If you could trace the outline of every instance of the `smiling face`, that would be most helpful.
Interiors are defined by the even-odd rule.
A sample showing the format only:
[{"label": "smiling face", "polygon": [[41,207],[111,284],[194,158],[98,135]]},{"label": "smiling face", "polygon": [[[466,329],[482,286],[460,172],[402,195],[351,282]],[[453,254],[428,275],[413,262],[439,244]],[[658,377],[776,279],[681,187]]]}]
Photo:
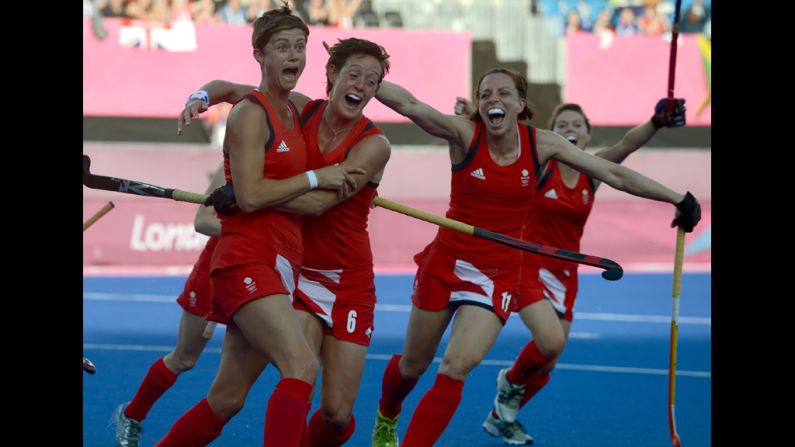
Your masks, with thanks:
[{"label": "smiling face", "polygon": [[329,96],[329,101],[334,110],[349,118],[359,116],[368,102],[375,96],[383,76],[383,68],[381,62],[371,55],[355,54],[347,59],[341,70],[337,71],[335,66],[329,67],[329,80],[332,86]]},{"label": "smiling face", "polygon": [[487,75],[482,79],[477,91],[478,111],[480,116],[486,125],[490,133],[497,135],[503,134],[509,129],[516,126],[519,116],[524,110],[526,106],[526,100],[521,98],[515,82],[510,76],[504,73],[493,73]]},{"label": "smiling face", "polygon": [[566,110],[557,115],[554,125],[553,130],[574,144],[581,149],[586,148],[591,139],[591,135],[583,115],[577,112],[570,110]]}]

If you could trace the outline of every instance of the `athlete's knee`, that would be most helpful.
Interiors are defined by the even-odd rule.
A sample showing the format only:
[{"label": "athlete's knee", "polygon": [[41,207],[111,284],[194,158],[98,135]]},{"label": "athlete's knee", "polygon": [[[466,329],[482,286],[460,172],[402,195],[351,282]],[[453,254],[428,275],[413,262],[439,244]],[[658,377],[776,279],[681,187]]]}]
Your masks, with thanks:
[{"label": "athlete's knee", "polygon": [[352,416],[352,407],[345,405],[336,405],[334,406],[323,406],[321,409],[321,413],[324,424],[335,431],[341,431],[347,426]]},{"label": "athlete's knee", "polygon": [[193,368],[196,364],[201,353],[202,352],[191,353],[177,350],[173,354],[171,358],[171,362],[173,365],[176,373],[179,374],[187,371]]},{"label": "athlete's knee", "polygon": [[208,402],[216,415],[223,421],[228,421],[243,408],[247,393],[230,393],[214,392],[211,390],[207,397]]},{"label": "athlete's knee", "polygon": [[319,369],[318,359],[313,355],[303,355],[290,358],[285,366],[278,365],[283,374],[283,377],[290,377],[299,379],[310,383],[314,383]]},{"label": "athlete's knee", "polygon": [[558,358],[562,354],[566,341],[563,331],[551,331],[548,333],[540,334],[535,339],[536,344],[540,353],[552,361]]},{"label": "athlete's knee", "polygon": [[453,355],[448,354],[443,358],[439,369],[439,373],[444,374],[456,380],[465,380],[469,373],[480,363],[480,359],[462,353]]},{"label": "athlete's knee", "polygon": [[407,379],[415,379],[421,377],[430,365],[432,358],[430,360],[422,357],[404,353],[401,358],[399,365],[401,375]]}]

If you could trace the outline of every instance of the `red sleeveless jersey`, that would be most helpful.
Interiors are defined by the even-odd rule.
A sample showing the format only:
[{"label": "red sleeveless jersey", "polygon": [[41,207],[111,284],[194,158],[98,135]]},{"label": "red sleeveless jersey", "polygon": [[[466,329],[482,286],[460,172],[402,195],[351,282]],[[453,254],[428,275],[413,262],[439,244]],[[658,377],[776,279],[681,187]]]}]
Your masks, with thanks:
[{"label": "red sleeveless jersey", "polygon": [[[576,185],[572,188],[567,187],[564,183],[556,160],[550,160],[548,167],[539,183],[538,190],[527,218],[527,223],[523,232],[523,239],[579,253],[581,239],[585,225],[594,203],[594,186],[592,180],[584,174],[580,174]],[[576,269],[579,264],[554,259],[546,257],[534,256],[535,260],[532,264],[551,268]]]},{"label": "red sleeveless jersey", "polygon": [[[452,166],[451,199],[447,217],[511,237],[519,238],[538,183],[539,172],[535,128],[518,123],[521,152],[518,159],[508,166],[499,166],[493,161],[488,148],[485,125],[477,121],[474,135],[465,160]],[[503,265],[521,260],[521,251],[493,242],[440,227],[436,239],[444,249],[460,258],[478,260],[489,265]]]},{"label": "red sleeveless jersey", "polygon": [[[302,221],[302,230],[304,249],[303,266],[316,269],[347,269],[351,267],[372,267],[372,255],[367,227],[371,201],[376,194],[377,184],[370,182],[353,196],[331,208],[319,216],[304,217]],[[308,169],[315,169],[343,162],[352,148],[366,137],[384,133],[368,119],[363,116],[350,130],[342,142],[325,154],[320,151],[317,135],[324,110],[329,103],[325,100],[316,100],[309,103],[301,113],[301,126],[307,146]]]},{"label": "red sleeveless jersey", "polygon": [[[271,209],[262,209],[251,213],[239,211],[229,216],[219,215],[222,223],[222,233],[213,257],[212,270],[254,262],[262,261],[263,253],[275,251],[296,264],[300,264],[302,252],[301,227],[298,215],[276,211]],[[265,152],[265,162],[263,168],[263,177],[273,179],[284,179],[305,172],[307,159],[305,142],[301,133],[297,110],[293,104],[289,103],[293,119],[293,128],[288,130],[279,119],[278,115],[261,92],[253,90],[240,100],[248,100],[262,107],[266,113],[266,122],[261,125],[267,125],[270,131],[270,138],[263,148]],[[232,182],[228,153],[224,153],[224,166],[226,182]]]}]

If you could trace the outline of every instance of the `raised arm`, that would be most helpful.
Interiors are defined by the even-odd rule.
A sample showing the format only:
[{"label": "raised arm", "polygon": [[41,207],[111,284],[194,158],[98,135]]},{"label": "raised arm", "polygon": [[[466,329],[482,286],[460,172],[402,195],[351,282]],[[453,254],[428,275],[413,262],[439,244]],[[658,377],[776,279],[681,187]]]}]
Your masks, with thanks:
[{"label": "raised arm", "polygon": [[682,98],[671,100],[664,98],[659,101],[655,107],[655,113],[650,120],[629,130],[618,143],[608,148],[596,152],[595,155],[615,163],[622,163],[624,159],[649,141],[656,133],[659,128],[664,127],[683,127],[686,123],[684,101]]},{"label": "raised arm", "polygon": [[364,139],[355,146],[341,165],[362,168],[366,173],[352,175],[356,182],[355,188],[347,195],[342,197],[334,191],[319,189],[305,193],[277,207],[283,211],[297,213],[303,215],[319,215],[358,192],[369,182],[380,182],[385,167],[390,157],[391,150],[389,142],[384,135],[374,135]]},{"label": "raised arm", "polygon": [[623,166],[593,155],[579,149],[557,133],[547,130],[537,129],[539,161],[543,164],[550,159],[555,159],[572,167],[595,179],[600,180],[617,189],[636,196],[670,203],[676,205],[679,211],[674,220],[674,225],[681,225],[686,231],[690,232],[700,219],[700,206],[693,196],[689,193],[684,194],[676,192],[654,180]]},{"label": "raised arm", "polygon": [[[217,216],[213,206],[199,206],[197,210],[194,222],[195,231],[208,236],[219,236],[221,232],[221,224],[220,220]],[[206,191],[208,195],[225,183],[223,163],[220,163],[214,172],[210,183]]]},{"label": "raised arm", "polygon": [[404,116],[409,118],[424,130],[430,134],[446,140],[452,144],[468,144],[473,134],[473,126],[471,122],[461,117],[452,115],[445,115],[429,105],[419,100],[410,92],[401,86],[387,81],[383,81],[376,96],[379,101]]},{"label": "raised arm", "polygon": [[244,84],[238,84],[222,80],[213,80],[204,85],[198,90],[189,96],[184,108],[178,117],[178,123],[177,134],[180,135],[185,126],[189,126],[193,120],[199,119],[199,114],[207,110],[210,106],[224,102],[231,103],[237,102],[249,91],[257,87],[256,86]]}]

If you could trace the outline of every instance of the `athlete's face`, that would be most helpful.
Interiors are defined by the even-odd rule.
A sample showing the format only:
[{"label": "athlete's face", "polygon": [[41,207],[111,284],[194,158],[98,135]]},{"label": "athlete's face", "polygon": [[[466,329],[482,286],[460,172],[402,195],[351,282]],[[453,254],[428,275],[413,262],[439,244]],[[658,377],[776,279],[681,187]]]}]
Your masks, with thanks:
[{"label": "athlete's face", "polygon": [[556,117],[553,130],[574,144],[581,149],[585,149],[591,140],[591,135],[586,124],[585,119],[580,113],[572,110],[565,110]]},{"label": "athlete's face", "polygon": [[480,114],[489,131],[493,134],[502,134],[516,125],[519,115],[526,105],[525,100],[520,98],[514,80],[505,73],[493,73],[483,78],[478,90],[478,105]]},{"label": "athlete's face", "polygon": [[333,110],[348,117],[354,117],[360,115],[364,107],[375,95],[378,90],[383,68],[378,60],[374,57],[369,55],[355,54],[348,58],[341,70],[337,71],[335,67],[329,76],[333,84],[329,99],[333,106]]},{"label": "athlete's face", "polygon": [[301,29],[295,28],[274,33],[264,48],[264,51],[255,50],[254,56],[262,65],[263,76],[267,81],[268,88],[272,88],[289,91],[294,89],[305,67],[306,61],[306,37]]}]

